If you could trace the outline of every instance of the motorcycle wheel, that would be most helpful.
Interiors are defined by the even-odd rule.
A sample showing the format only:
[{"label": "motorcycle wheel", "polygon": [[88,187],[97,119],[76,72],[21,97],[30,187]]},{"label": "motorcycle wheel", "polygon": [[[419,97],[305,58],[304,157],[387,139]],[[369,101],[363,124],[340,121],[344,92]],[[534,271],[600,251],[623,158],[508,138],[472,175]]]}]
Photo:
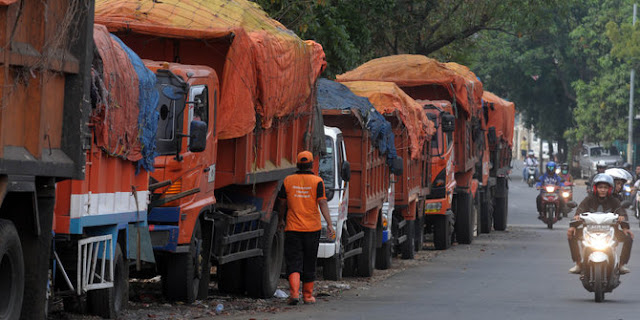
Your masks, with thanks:
[{"label": "motorcycle wheel", "polygon": [[604,301],[604,295],[605,295],[604,291],[603,278],[604,280],[603,274],[605,270],[603,263],[598,263],[593,266],[593,271],[592,275],[594,280],[594,296],[595,302],[600,302]]},{"label": "motorcycle wheel", "polygon": [[554,218],[555,216],[555,211],[553,207],[554,206],[548,206],[547,209],[547,228],[549,229],[553,229]]}]

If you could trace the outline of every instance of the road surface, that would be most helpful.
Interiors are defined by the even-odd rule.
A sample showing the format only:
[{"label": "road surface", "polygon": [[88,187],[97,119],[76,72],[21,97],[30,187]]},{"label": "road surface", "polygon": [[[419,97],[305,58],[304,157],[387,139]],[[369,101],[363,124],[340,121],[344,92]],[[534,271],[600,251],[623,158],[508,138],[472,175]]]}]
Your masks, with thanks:
[{"label": "road surface", "polygon": [[[436,319],[638,319],[640,315],[638,307],[640,300],[640,255],[633,249],[630,265],[631,273],[622,277],[622,283],[614,292],[606,294],[604,303],[594,303],[593,295],[582,287],[577,275],[568,274],[568,269],[572,266],[566,238],[568,219],[563,219],[550,230],[536,218],[535,201],[536,191],[522,182],[519,168],[514,168],[510,189],[508,232],[496,232],[476,238],[471,245],[460,245],[440,254],[427,265],[407,270],[364,290],[350,291],[340,298],[320,302],[314,305],[300,305],[282,313],[237,316],[239,319]],[[584,187],[576,187],[575,199],[578,203],[586,196]],[[632,230],[639,235],[637,220],[631,216]]]}]

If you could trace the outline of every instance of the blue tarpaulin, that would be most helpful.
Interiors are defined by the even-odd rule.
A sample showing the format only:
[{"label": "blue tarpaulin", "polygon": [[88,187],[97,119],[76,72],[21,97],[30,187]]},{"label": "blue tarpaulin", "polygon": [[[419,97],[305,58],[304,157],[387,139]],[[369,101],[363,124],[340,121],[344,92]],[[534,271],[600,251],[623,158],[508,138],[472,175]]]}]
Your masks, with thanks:
[{"label": "blue tarpaulin", "polygon": [[154,169],[154,160],[157,155],[155,142],[159,116],[157,109],[159,98],[159,93],[155,88],[157,80],[155,74],[145,66],[140,57],[121,41],[118,37],[111,35],[112,38],[117,41],[126,52],[138,76],[139,88],[139,104],[138,127],[139,133],[138,138],[142,145],[142,159],[137,162],[137,169],[143,168],[151,173]]},{"label": "blue tarpaulin", "polygon": [[398,157],[395,146],[394,137],[391,125],[374,107],[367,98],[357,96],[342,84],[326,79],[319,79],[317,82],[317,100],[318,106],[322,109],[332,109],[351,110],[359,113],[374,143],[374,145],[381,153],[386,155],[387,163],[392,171],[399,168],[392,168],[394,161]]}]

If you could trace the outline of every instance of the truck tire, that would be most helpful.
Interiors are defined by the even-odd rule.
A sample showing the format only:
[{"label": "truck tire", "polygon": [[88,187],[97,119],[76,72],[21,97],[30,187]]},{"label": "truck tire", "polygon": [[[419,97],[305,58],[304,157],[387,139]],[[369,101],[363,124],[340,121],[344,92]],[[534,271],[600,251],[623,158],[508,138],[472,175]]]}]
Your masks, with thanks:
[{"label": "truck tire", "polygon": [[362,252],[361,254],[357,256],[357,276],[364,277],[372,277],[376,259],[376,247],[375,230],[368,228],[363,228],[364,234]]},{"label": "truck tire", "polygon": [[221,265],[217,265],[217,278],[218,290],[220,293],[237,294],[244,294],[245,290],[244,280],[245,268],[245,260],[237,260]]},{"label": "truck tire", "polygon": [[457,194],[457,202],[455,216],[456,217],[455,222],[456,239],[459,244],[471,244],[473,240],[474,223],[473,214],[473,206],[472,197],[470,193],[465,192],[461,192]]},{"label": "truck tire", "polygon": [[262,223],[265,231],[262,241],[263,256],[250,258],[247,263],[246,281],[245,286],[249,295],[258,298],[267,298],[272,297],[275,291],[276,291],[284,256],[284,233],[277,229],[278,221],[278,217],[277,213],[273,212],[269,223]]},{"label": "truck tire", "polygon": [[421,251],[423,247],[424,237],[424,222],[425,218],[423,213],[419,213],[414,223],[414,228],[415,232],[414,239],[414,248],[415,252]]},{"label": "truck tire", "polygon": [[125,309],[128,303],[129,297],[129,269],[128,265],[125,261],[120,245],[116,244],[114,259],[114,276],[112,288],[93,290],[87,292],[87,303],[90,313],[108,319],[115,319],[121,311]]},{"label": "truck tire", "polygon": [[480,218],[479,229],[480,233],[490,233],[493,225],[493,208],[489,194],[485,191],[480,193]]},{"label": "truck tire", "polygon": [[192,235],[189,251],[190,252],[170,255],[166,261],[166,272],[163,281],[165,297],[170,300],[177,301],[183,301],[187,303],[191,303],[195,301],[199,294],[200,283],[203,271],[209,263],[204,261],[202,247],[203,239],[200,220],[197,220]]},{"label": "truck tire", "polygon": [[448,215],[432,215],[433,225],[433,231],[434,245],[436,250],[444,250],[448,249],[451,245],[452,239],[452,227],[449,222]]},{"label": "truck tire", "polygon": [[0,319],[5,319],[16,320],[20,317],[23,299],[25,275],[22,248],[18,234],[12,222],[8,220],[0,219]]},{"label": "truck tire", "polygon": [[507,226],[508,208],[508,188],[506,184],[507,182],[505,178],[499,178],[498,181],[497,188],[501,188],[501,190],[497,190],[497,193],[501,196],[495,198],[495,204],[493,218],[493,223],[495,231],[502,231],[506,230]]},{"label": "truck tire", "polygon": [[392,264],[392,251],[393,245],[391,240],[383,243],[381,247],[377,249],[376,256],[376,269],[383,270],[389,269]]},{"label": "truck tire", "polygon": [[414,259],[415,255],[415,220],[407,220],[405,227],[405,233],[407,236],[407,240],[401,244],[400,251],[401,249],[401,258],[406,260],[407,259]]}]

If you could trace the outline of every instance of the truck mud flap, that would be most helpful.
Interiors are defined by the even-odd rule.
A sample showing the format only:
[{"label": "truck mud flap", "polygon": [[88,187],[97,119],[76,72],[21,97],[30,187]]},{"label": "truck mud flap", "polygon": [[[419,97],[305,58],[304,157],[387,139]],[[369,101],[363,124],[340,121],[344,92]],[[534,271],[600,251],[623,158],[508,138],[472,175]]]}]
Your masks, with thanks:
[{"label": "truck mud flap", "polygon": [[264,233],[264,229],[261,229],[260,219],[263,215],[263,212],[256,211],[255,207],[243,208],[231,205],[216,205],[216,211],[209,213],[206,219],[214,221],[214,242],[212,250],[212,257],[216,260],[218,264],[224,264],[235,261],[263,255],[263,250],[261,249],[260,242]]}]

